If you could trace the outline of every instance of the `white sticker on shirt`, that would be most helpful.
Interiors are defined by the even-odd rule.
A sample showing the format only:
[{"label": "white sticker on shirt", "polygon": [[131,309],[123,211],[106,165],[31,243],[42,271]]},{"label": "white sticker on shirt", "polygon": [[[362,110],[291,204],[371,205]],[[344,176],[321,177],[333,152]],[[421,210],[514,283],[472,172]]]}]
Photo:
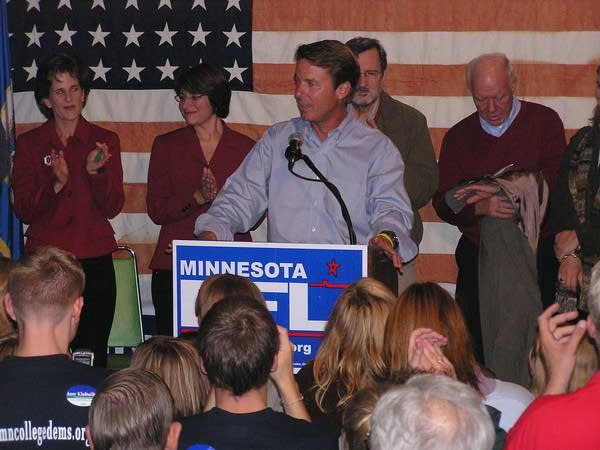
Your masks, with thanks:
[{"label": "white sticker on shirt", "polygon": [[96,390],[94,387],[87,385],[74,385],[67,390],[66,397],[68,402],[76,406],[85,407],[89,407],[96,392]]}]

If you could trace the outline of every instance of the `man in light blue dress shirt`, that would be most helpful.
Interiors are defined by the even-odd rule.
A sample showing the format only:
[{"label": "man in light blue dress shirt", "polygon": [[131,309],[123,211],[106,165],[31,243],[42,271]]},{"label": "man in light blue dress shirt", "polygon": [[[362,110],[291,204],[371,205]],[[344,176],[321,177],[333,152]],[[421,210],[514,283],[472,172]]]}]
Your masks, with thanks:
[{"label": "man in light blue dress shirt", "polygon": [[[381,248],[390,258],[397,269],[417,255],[417,246],[409,237],[414,215],[403,181],[404,163],[394,144],[379,131],[363,124],[352,117],[349,103],[359,78],[360,70],[353,53],[342,42],[327,40],[299,46],[295,54],[294,94],[300,117],[274,125],[260,139],[238,169],[225,183],[208,212],[197,218],[194,235],[203,240],[232,240],[233,233],[249,230],[268,209],[268,225],[267,238],[269,242],[341,244],[350,243],[349,232],[336,199],[324,184],[298,178],[289,171],[285,151],[293,134],[298,133],[302,138],[302,151],[339,190],[351,217],[358,244],[368,244]],[[307,178],[317,178],[303,160],[294,164],[294,172]]]}]

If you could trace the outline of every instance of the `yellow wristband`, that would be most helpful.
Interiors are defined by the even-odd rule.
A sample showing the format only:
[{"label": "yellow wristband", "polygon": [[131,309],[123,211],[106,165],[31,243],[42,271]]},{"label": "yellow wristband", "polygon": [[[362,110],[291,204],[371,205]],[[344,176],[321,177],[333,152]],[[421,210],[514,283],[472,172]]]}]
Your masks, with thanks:
[{"label": "yellow wristband", "polygon": [[389,242],[393,249],[394,246],[394,243],[390,236],[385,233],[378,233],[380,234],[376,235],[384,238]]}]

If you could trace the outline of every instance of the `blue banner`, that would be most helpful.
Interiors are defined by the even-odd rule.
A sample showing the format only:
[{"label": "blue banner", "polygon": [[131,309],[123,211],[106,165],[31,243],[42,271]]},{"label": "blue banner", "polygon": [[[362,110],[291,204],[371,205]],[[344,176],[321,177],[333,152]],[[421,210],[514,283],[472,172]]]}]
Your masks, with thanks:
[{"label": "blue banner", "polygon": [[12,96],[11,68],[6,0],[0,0],[0,254],[13,259],[18,259],[21,253],[22,243],[22,229],[21,224],[14,214],[10,194],[9,180],[12,157],[15,146],[15,138],[14,115]]},{"label": "blue banner", "polygon": [[294,348],[294,368],[297,369],[315,357],[324,329],[332,308],[343,289],[358,279],[367,275],[367,246],[222,242],[190,241],[174,241],[174,327],[176,334],[197,328],[194,305],[198,290],[203,280],[213,275],[228,273],[248,277],[259,287],[276,322],[287,329]]}]

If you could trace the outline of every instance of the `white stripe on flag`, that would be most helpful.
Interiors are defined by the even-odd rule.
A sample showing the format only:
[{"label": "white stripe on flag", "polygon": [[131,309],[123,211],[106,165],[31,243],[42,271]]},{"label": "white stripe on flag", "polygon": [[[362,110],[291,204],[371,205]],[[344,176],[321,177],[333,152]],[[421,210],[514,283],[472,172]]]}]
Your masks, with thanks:
[{"label": "white stripe on flag", "polygon": [[[91,93],[83,115],[92,122],[179,122],[183,122],[171,90],[120,91],[116,90],[96,90]],[[292,95],[273,95],[234,91],[227,122],[269,126],[275,123],[297,116],[298,112]],[[433,96],[395,96],[395,98],[416,108],[427,117],[429,128],[448,128],[475,110],[471,97]],[[556,110],[562,119],[566,129],[578,129],[587,124],[595,103],[593,97],[588,97],[525,97],[525,99],[546,105]],[[29,92],[15,94],[16,123],[33,123],[45,121],[33,100],[33,95]],[[144,150],[142,149],[123,149],[127,150]]]},{"label": "white stripe on flag", "polygon": [[600,46],[600,32],[592,31],[543,32],[539,31],[496,31],[462,32],[458,31],[404,32],[340,31],[324,30],[322,31],[290,32],[266,32],[254,31],[253,36],[253,63],[268,63],[272,64],[293,63],[295,51],[298,45],[325,39],[336,39],[344,42],[356,36],[367,36],[379,39],[386,50],[389,64],[409,64],[446,65],[465,64],[478,54],[503,51],[514,62],[520,61],[563,64],[588,64],[597,59]]}]

